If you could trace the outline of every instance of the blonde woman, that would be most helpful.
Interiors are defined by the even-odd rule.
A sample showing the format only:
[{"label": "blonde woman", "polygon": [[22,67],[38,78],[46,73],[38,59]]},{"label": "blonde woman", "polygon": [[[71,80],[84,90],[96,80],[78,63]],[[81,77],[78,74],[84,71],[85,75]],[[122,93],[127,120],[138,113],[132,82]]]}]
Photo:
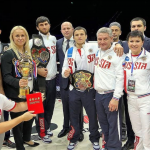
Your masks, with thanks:
[{"label": "blonde woman", "polygon": [[[1,65],[2,69],[2,74],[3,78],[5,95],[9,98],[16,102],[19,102],[26,101],[26,99],[23,99],[18,97],[19,93],[19,88],[22,87],[27,86],[27,84],[30,88],[30,92],[34,91],[33,90],[33,76],[32,76],[27,80],[21,78],[23,77],[17,76],[15,69],[15,61],[20,59],[25,52],[27,53],[32,60],[29,45],[29,37],[27,32],[25,28],[21,26],[16,26],[11,30],[10,37],[10,45],[7,51],[3,53]],[[26,144],[32,147],[38,146],[39,144],[32,141],[30,139],[32,127],[33,119],[29,120],[31,121],[28,121],[21,123],[15,127],[13,129],[14,138],[16,145],[16,149],[19,150],[25,150],[23,144]],[[25,113],[27,111],[21,111],[23,112],[13,113],[15,112],[10,112],[11,119],[13,119]]]}]

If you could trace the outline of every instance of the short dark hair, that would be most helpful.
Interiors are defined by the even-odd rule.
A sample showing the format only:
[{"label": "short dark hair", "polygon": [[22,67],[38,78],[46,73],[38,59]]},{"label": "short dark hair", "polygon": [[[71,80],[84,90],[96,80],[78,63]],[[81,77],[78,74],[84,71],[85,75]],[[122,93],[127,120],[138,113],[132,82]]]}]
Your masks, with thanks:
[{"label": "short dark hair", "polygon": [[140,17],[135,17],[137,18],[132,19],[130,23],[130,27],[133,21],[137,21],[141,20],[144,26],[146,26],[146,22],[145,19],[144,19]]},{"label": "short dark hair", "polygon": [[87,35],[87,32],[85,28],[80,26],[79,26],[75,28],[73,32],[73,37],[76,30],[82,30],[86,33],[84,34]]},{"label": "short dark hair", "polygon": [[48,18],[44,16],[41,16],[37,18],[36,23],[37,28],[38,27],[39,23],[42,23],[46,21],[50,24],[50,22]]},{"label": "short dark hair", "polygon": [[137,30],[136,30],[129,32],[129,34],[127,35],[127,39],[125,40],[129,41],[129,38],[132,37],[140,37],[142,41],[144,41],[144,37],[142,32]]},{"label": "short dark hair", "polygon": [[120,28],[121,31],[121,27],[120,23],[116,22],[112,22],[109,26],[110,29],[112,26],[116,26]]}]

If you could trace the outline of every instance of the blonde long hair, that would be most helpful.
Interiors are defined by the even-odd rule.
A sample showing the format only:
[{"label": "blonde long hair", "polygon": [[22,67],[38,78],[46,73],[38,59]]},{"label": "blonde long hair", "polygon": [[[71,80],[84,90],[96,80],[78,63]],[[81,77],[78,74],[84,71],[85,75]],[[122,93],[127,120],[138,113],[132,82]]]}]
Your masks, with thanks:
[{"label": "blonde long hair", "polygon": [[29,36],[27,30],[22,26],[17,26],[13,27],[10,33],[10,38],[9,36],[10,40],[10,44],[8,50],[12,49],[15,53],[17,56],[19,60],[20,58],[18,51],[18,47],[14,42],[13,38],[13,34],[15,30],[19,29],[24,31],[26,36],[26,43],[24,45],[24,52],[27,52],[27,55],[31,56],[30,57],[31,60],[32,58],[31,53],[29,45]]}]

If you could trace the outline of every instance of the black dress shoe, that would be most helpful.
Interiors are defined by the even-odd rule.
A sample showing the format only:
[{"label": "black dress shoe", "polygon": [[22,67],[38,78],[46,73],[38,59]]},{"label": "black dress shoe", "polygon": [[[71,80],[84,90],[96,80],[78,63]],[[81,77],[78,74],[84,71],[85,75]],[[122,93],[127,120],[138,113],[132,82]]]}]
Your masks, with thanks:
[{"label": "black dress shoe", "polygon": [[84,135],[81,131],[80,133],[80,136],[78,140],[79,142],[83,141],[84,137]]},{"label": "black dress shoe", "polygon": [[69,129],[62,129],[58,135],[58,138],[64,137],[69,131]]},{"label": "black dress shoe", "polygon": [[40,144],[36,142],[35,141],[33,145],[32,143],[32,145],[25,142],[23,143],[26,144],[31,147],[35,147],[39,145]]},{"label": "black dress shoe", "polygon": [[134,142],[131,142],[127,141],[122,148],[122,150],[127,150],[134,149]]}]

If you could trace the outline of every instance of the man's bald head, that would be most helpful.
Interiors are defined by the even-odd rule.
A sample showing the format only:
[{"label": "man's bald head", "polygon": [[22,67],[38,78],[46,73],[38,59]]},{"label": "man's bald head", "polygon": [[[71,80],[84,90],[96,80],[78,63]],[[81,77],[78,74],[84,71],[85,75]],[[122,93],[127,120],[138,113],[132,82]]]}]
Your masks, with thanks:
[{"label": "man's bald head", "polygon": [[68,25],[73,28],[72,23],[65,21],[67,22],[64,22],[61,24],[61,29],[62,27],[62,26],[67,25]]},{"label": "man's bald head", "polygon": [[71,23],[69,22],[63,22],[61,25],[61,32],[66,39],[70,39],[72,37],[74,28],[73,27]]}]

